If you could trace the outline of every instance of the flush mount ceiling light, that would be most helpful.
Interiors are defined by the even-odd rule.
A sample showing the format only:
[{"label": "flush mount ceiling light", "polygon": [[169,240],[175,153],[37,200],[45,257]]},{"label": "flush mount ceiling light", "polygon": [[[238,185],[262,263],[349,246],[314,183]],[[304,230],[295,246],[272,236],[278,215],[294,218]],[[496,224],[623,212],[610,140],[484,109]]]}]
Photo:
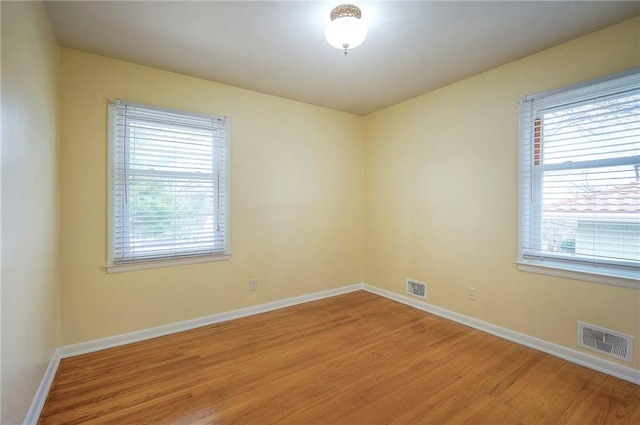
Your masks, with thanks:
[{"label": "flush mount ceiling light", "polygon": [[331,20],[326,29],[325,34],[325,38],[330,45],[336,48],[343,50],[346,56],[348,51],[360,45],[367,38],[367,29],[365,24],[361,19],[361,11],[357,6],[350,4],[343,4],[334,8],[330,14]]}]

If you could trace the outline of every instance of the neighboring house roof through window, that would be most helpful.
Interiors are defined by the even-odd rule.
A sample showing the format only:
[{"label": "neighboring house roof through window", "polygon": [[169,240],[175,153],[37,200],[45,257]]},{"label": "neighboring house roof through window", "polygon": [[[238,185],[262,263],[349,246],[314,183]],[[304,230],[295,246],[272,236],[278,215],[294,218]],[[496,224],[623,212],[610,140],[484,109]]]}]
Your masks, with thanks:
[{"label": "neighboring house roof through window", "polygon": [[640,181],[636,181],[629,184],[616,186],[597,191],[586,192],[578,196],[551,204],[543,209],[545,213],[576,213],[619,214],[640,214]]}]

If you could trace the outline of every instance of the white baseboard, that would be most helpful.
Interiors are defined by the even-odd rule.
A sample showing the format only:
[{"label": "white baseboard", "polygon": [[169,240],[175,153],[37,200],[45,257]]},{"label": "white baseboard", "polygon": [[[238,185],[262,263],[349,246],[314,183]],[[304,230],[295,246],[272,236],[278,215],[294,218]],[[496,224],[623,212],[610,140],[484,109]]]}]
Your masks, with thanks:
[{"label": "white baseboard", "polygon": [[56,349],[54,352],[32,402],[24,421],[24,425],[33,425],[37,424],[39,418],[43,408],[61,359],[59,353],[59,349]]},{"label": "white baseboard", "polygon": [[421,310],[459,323],[505,339],[555,356],[576,364],[628,381],[640,385],[640,371],[629,367],[556,344],[498,326],[467,316],[457,313],[405,296],[366,284],[361,284],[364,290]]},{"label": "white baseboard", "polygon": [[60,358],[64,358],[76,356],[162,336],[172,334],[205,326],[262,313],[343,294],[363,289],[363,284],[353,284],[343,287],[284,299],[253,306],[184,321],[133,332],[61,347],[59,350]]}]

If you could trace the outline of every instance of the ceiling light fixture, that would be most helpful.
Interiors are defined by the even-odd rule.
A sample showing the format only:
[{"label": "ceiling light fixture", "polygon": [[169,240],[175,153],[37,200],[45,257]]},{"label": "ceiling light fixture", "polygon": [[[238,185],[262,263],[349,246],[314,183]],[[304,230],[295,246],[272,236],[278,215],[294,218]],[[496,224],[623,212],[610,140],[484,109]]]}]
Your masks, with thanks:
[{"label": "ceiling light fixture", "polygon": [[349,49],[352,49],[360,45],[367,38],[367,30],[366,25],[361,19],[361,11],[357,6],[350,4],[343,4],[334,8],[330,14],[331,20],[326,29],[325,34],[325,38],[330,45],[336,48],[343,50],[346,56]]}]

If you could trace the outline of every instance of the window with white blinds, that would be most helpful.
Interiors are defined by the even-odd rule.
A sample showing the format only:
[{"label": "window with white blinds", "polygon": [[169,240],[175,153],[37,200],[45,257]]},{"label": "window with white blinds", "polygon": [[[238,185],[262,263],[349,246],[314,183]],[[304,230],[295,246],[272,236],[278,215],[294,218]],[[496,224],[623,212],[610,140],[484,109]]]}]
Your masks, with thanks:
[{"label": "window with white blinds", "polygon": [[520,103],[520,263],[598,275],[612,278],[625,280],[625,286],[640,287],[640,72],[634,70],[624,74],[542,94],[525,97]]},{"label": "window with white blinds", "polygon": [[222,256],[229,254],[228,178],[229,174],[229,120],[222,117],[167,110],[120,100],[110,100],[108,104],[109,114],[109,200],[110,206],[108,267],[122,265],[180,259]]}]

